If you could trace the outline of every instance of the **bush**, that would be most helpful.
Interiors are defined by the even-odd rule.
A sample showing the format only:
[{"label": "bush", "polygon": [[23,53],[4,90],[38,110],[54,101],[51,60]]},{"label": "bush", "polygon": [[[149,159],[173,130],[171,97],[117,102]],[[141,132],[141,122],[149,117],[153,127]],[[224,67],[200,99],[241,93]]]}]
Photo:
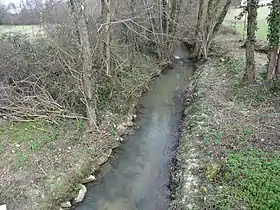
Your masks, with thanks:
[{"label": "bush", "polygon": [[[3,34],[0,38],[0,52],[1,50],[0,59],[1,64],[0,69],[1,83],[4,88],[0,93],[0,110],[10,114],[16,113],[16,117],[41,116],[62,115],[74,113],[83,116],[86,114],[86,108],[84,104],[81,80],[82,61],[79,46],[74,35],[73,27],[61,26],[55,28],[49,28],[48,37],[32,38],[22,34]],[[121,48],[114,47],[111,52],[114,57],[113,69],[110,76],[106,75],[98,65],[94,65],[97,70],[95,77],[97,87],[97,113],[100,118],[108,111],[121,114],[126,113],[132,104],[136,104],[136,99],[150,80],[152,76],[159,71],[158,65],[150,57],[136,52],[132,47],[126,46]],[[95,38],[91,37],[91,44],[95,46]],[[101,55],[93,55],[93,61],[97,60],[96,57]]]}]

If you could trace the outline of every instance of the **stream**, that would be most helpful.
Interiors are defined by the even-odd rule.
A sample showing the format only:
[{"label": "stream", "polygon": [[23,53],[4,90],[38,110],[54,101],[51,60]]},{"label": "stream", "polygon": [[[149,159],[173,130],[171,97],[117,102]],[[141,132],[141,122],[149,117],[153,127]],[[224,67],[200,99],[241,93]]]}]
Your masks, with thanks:
[{"label": "stream", "polygon": [[136,119],[135,124],[137,127],[134,134],[126,137],[126,141],[118,148],[114,150],[112,156],[108,162],[102,166],[99,177],[96,182],[87,185],[88,191],[84,201],[74,206],[74,209],[81,210],[163,210],[168,209],[170,200],[170,170],[172,162],[172,158],[175,154],[179,138],[179,127],[181,123],[182,115],[184,108],[184,90],[189,81],[192,76],[194,69],[192,62],[188,59],[187,52],[182,46],[177,46],[173,63],[174,68],[155,78],[148,92],[144,93],[140,100],[141,113]]}]

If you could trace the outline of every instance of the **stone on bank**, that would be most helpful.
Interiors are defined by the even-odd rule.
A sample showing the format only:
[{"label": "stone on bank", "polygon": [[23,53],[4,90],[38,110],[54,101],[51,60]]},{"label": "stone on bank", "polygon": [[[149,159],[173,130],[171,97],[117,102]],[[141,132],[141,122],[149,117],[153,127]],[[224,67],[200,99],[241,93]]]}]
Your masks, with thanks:
[{"label": "stone on bank", "polygon": [[96,180],[96,177],[94,175],[90,175],[90,176],[82,180],[82,184],[85,184]]},{"label": "stone on bank", "polygon": [[84,198],[87,191],[87,189],[84,185],[80,184],[79,187],[80,189],[76,198],[74,199],[74,203],[78,203],[83,201]]},{"label": "stone on bank", "polygon": [[4,205],[0,205],[0,210],[7,210],[7,207],[5,203]]}]

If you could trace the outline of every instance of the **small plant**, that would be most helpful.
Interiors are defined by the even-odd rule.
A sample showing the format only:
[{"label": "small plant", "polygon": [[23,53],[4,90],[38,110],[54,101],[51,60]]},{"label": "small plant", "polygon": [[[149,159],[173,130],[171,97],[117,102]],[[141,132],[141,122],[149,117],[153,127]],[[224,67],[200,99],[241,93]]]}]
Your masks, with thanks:
[{"label": "small plant", "polygon": [[79,118],[76,122],[76,126],[79,130],[83,130],[85,127],[85,121],[80,119]]},{"label": "small plant", "polygon": [[215,145],[219,144],[220,140],[221,141],[223,137],[223,133],[224,132],[220,131],[215,135],[214,142]]},{"label": "small plant", "polygon": [[264,70],[260,72],[260,76],[262,80],[262,81],[266,81],[267,77],[267,64],[266,67]]},{"label": "small plant", "polygon": [[216,205],[217,207],[230,206],[230,208],[237,208],[241,205],[246,206],[250,209],[280,209],[280,185],[279,181],[280,177],[279,173],[280,169],[280,155],[274,152],[265,152],[261,150],[248,150],[250,151],[236,152],[229,152],[226,164],[226,171],[223,176],[219,176],[218,182],[223,186],[222,194],[217,193],[218,199],[220,203]]}]

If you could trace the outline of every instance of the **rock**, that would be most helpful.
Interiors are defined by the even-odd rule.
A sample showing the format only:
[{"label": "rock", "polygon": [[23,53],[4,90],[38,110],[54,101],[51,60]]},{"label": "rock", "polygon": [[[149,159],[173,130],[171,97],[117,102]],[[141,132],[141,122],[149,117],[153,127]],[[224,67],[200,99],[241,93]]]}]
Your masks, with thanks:
[{"label": "rock", "polygon": [[0,210],[7,210],[7,207],[5,203],[4,205],[2,205],[0,206]]},{"label": "rock", "polygon": [[178,59],[182,58],[180,56],[176,55],[174,55],[174,58],[178,60]]},{"label": "rock", "polygon": [[82,201],[83,201],[84,198],[87,191],[87,189],[84,185],[80,184],[79,187],[80,189],[77,196],[74,200],[74,203],[78,203]]},{"label": "rock", "polygon": [[92,175],[90,175],[90,176],[82,180],[82,184],[85,184],[93,181],[96,180],[96,177]]},{"label": "rock", "polygon": [[135,124],[130,120],[128,121],[124,124],[128,127],[131,127]]},{"label": "rock", "polygon": [[66,201],[68,202],[64,202],[60,204],[61,208],[70,208],[71,206],[71,205],[70,201]]},{"label": "rock", "polygon": [[[114,149],[118,147],[119,145],[119,143],[117,142],[113,142],[111,146],[112,149]],[[117,141],[119,140],[118,138]]]},{"label": "rock", "polygon": [[117,126],[117,131],[120,133],[124,132],[126,129],[124,125],[122,124],[121,124]]},{"label": "rock", "polygon": [[105,154],[103,154],[99,157],[97,163],[98,161],[98,165],[101,165],[108,161],[108,155],[104,153]]},{"label": "rock", "polygon": [[121,142],[123,142],[125,140],[121,137],[120,136],[117,140]]},{"label": "rock", "polygon": [[133,116],[132,115],[128,115],[127,119],[129,120],[127,121],[131,121],[133,118]]}]

